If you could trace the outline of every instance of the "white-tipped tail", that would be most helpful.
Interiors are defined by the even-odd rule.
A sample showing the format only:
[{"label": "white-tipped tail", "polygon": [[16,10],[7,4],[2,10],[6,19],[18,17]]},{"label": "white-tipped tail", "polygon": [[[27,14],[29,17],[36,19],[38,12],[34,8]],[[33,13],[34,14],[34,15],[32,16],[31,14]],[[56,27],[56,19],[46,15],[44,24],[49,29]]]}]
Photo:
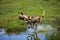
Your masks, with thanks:
[{"label": "white-tipped tail", "polygon": [[46,15],[45,14],[45,11],[44,10],[42,16]]}]

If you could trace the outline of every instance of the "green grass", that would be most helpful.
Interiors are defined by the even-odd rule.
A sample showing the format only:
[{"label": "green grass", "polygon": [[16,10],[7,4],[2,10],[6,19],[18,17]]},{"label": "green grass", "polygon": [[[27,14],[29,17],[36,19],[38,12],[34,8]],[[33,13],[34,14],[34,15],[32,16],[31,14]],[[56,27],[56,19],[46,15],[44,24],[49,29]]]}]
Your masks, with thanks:
[{"label": "green grass", "polygon": [[[60,24],[60,19],[59,18],[60,18],[60,1],[59,0],[0,0],[0,27],[2,27],[2,28],[12,29],[16,27],[17,29],[21,29],[22,30],[24,28],[25,30],[26,26],[24,22],[18,19],[18,11],[23,11],[25,15],[26,14],[26,15],[35,15],[35,16],[40,16],[40,18],[44,9],[46,12],[44,19],[41,20],[42,23],[44,23],[47,22],[51,24],[57,24],[58,25]],[[55,21],[54,20],[52,20],[52,18],[56,18],[57,19],[58,18],[58,20]],[[21,26],[22,28],[20,28]],[[56,22],[56,23],[53,22]],[[17,27],[18,27],[18,28]]]},{"label": "green grass", "polygon": [[[47,40],[60,40],[60,35],[59,37],[60,33],[60,32],[57,32],[53,34],[49,37],[48,38]],[[55,36],[55,34],[56,34],[56,35]]]}]

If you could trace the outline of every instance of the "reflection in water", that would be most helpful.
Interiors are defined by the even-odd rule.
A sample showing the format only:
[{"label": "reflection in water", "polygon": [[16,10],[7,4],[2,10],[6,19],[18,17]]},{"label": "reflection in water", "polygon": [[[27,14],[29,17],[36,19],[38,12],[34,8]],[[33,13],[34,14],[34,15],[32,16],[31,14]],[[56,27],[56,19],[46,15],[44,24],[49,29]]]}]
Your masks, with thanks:
[{"label": "reflection in water", "polygon": [[28,34],[27,39],[28,40],[39,40],[38,36],[36,32],[32,33],[34,34],[30,33],[32,34]]},{"label": "reflection in water", "polygon": [[[40,25],[40,27],[38,26],[39,28],[37,28],[37,31],[35,31],[33,28],[29,28],[26,30],[26,32],[23,32],[17,35],[17,34],[10,34],[9,36],[8,34],[7,35],[4,29],[0,29],[0,40],[50,40],[50,39],[53,39],[53,37],[58,39],[58,40],[59,36],[60,35],[59,32],[53,32],[53,31],[50,31],[50,29],[49,29],[49,31],[46,31],[46,32],[39,32],[39,30],[46,28],[45,30],[48,30],[46,27],[46,26],[48,27],[47,25],[43,26],[43,25]],[[49,28],[51,28],[49,24]],[[57,34],[55,35],[55,33]],[[40,28],[40,29],[39,28]],[[54,36],[55,35],[55,36]],[[57,35],[58,35],[58,36]],[[57,36],[57,37],[56,36]],[[57,37],[58,37],[58,38]],[[50,38],[50,39],[49,39]]]}]

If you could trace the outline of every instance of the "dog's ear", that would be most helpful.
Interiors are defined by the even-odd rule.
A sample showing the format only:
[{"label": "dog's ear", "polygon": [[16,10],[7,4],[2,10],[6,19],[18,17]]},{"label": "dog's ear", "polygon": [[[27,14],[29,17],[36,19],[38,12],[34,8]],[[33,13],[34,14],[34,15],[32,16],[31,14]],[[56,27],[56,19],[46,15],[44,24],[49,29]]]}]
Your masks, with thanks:
[{"label": "dog's ear", "polygon": [[23,11],[22,13],[21,11],[21,15],[24,15]]},{"label": "dog's ear", "polygon": [[20,14],[19,10],[18,13],[19,14]]},{"label": "dog's ear", "polygon": [[24,15],[23,14],[23,12],[19,12],[18,10],[18,14]]}]

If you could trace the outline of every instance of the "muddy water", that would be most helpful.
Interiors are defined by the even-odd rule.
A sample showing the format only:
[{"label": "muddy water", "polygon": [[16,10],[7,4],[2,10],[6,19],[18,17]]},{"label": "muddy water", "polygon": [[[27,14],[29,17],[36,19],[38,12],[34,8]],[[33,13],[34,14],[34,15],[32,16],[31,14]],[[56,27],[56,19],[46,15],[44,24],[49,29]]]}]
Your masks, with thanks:
[{"label": "muddy water", "polygon": [[[0,40],[48,40],[48,39],[51,40],[51,37],[50,37],[52,34],[55,34],[53,36],[58,35],[56,34],[57,32],[54,31],[53,27],[51,25],[45,25],[45,24],[38,25],[36,32],[33,28],[27,28],[26,32],[22,32],[20,34],[11,34],[9,35],[5,32],[5,29],[0,29]],[[54,32],[55,32],[55,33]],[[50,39],[49,38],[50,38]],[[53,39],[53,38],[52,39]]]}]

